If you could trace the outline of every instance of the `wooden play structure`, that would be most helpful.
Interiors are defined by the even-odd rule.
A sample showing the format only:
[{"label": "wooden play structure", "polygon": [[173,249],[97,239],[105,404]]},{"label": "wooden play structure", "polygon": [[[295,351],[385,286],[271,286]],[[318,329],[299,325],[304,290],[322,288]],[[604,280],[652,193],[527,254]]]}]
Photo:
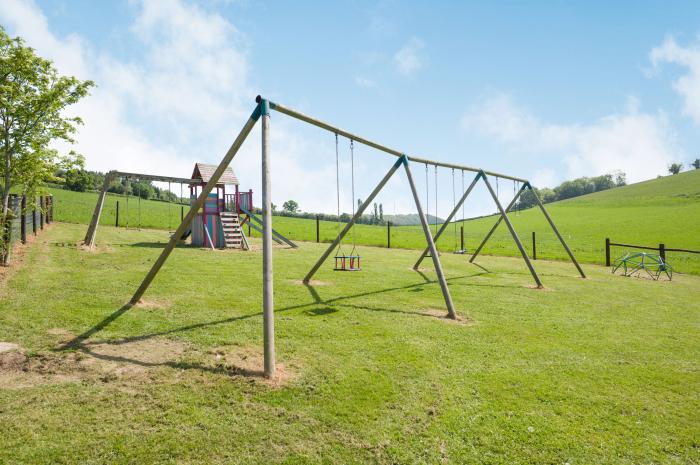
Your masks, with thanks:
[{"label": "wooden play structure", "polygon": [[[457,316],[435,243],[464,202],[476,183],[483,181],[496,205],[499,216],[498,220],[473,256],[473,260],[501,221],[505,223],[538,288],[543,285],[507,215],[525,189],[530,189],[534,194],[539,207],[581,276],[585,278],[584,273],[529,182],[525,179],[453,163],[449,163],[413,156],[366,139],[339,128],[258,96],[254,110],[218,166],[212,172],[193,200],[192,206],[168,244],[164,248],[129,301],[131,305],[138,303],[190,224],[209,198],[210,193],[217,187],[233,159],[257,122],[261,119],[262,149],[262,268],[264,364],[264,372],[267,377],[274,377],[276,362],[274,336],[274,319],[272,242],[275,236],[272,227],[270,161],[270,114],[273,110],[348,139],[352,145],[359,143],[396,158],[395,162],[379,183],[356,210],[349,221],[303,279],[304,284],[309,285],[313,276],[335,250],[335,258],[349,255],[338,253],[338,248],[345,236],[394,174],[400,169],[405,172],[426,240],[427,246],[415,266],[416,268],[426,256],[431,258],[447,309],[447,317],[455,319]],[[433,236],[415,184],[411,168],[412,164],[430,166],[477,173],[471,184],[464,192],[440,230]],[[503,208],[489,178],[495,178],[497,187],[499,178],[522,184],[514,194],[514,198],[507,207]],[[349,256],[360,256],[353,251]]]},{"label": "wooden play structure", "polygon": [[[239,248],[249,250],[247,239],[241,226],[245,220],[249,221],[251,217],[246,217],[244,221],[240,221],[242,211],[240,206],[244,205],[247,211],[252,210],[252,190],[243,193],[239,192],[239,182],[231,167],[227,167],[215,186],[215,191],[208,194],[202,208],[194,218],[190,230],[191,242],[193,246],[219,248]],[[189,191],[191,202],[195,202],[199,194],[209,181],[217,166],[196,162],[189,185]],[[234,186],[234,193],[226,193],[226,185]],[[185,237],[189,234],[186,230]]]}]

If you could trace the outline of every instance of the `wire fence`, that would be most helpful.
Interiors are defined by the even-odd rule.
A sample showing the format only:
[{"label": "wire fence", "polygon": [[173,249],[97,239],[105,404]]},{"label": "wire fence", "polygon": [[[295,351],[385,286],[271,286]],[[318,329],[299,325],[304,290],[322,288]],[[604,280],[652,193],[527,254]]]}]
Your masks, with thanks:
[{"label": "wire fence", "polygon": [[25,244],[31,235],[37,236],[48,224],[53,223],[54,201],[52,195],[39,196],[32,199],[25,196],[12,195],[9,200],[9,211],[8,218],[3,227],[3,239],[0,243],[0,252],[2,264],[6,266],[12,262],[13,251],[19,243]]}]

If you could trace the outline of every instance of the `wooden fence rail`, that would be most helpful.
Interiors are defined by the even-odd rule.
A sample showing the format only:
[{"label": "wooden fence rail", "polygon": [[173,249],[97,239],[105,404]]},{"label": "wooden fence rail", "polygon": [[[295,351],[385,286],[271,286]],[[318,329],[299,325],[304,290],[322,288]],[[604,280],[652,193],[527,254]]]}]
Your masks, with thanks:
[{"label": "wooden fence rail", "polygon": [[666,252],[676,252],[696,254],[700,254],[700,251],[677,248],[667,248],[664,243],[660,243],[657,247],[643,246],[639,245],[611,242],[610,238],[605,238],[605,260],[606,266],[611,266],[611,255],[610,250],[612,246],[616,246],[630,248],[658,251],[660,257],[666,262]]}]

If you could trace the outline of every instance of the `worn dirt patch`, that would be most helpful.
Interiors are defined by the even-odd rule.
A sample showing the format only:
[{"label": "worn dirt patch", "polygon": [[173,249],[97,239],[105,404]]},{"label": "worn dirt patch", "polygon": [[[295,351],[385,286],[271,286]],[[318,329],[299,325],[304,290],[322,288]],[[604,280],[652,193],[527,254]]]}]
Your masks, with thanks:
[{"label": "worn dirt patch", "polygon": [[0,372],[5,372],[22,371],[26,369],[28,365],[28,359],[17,345],[17,349],[7,350],[0,352]]},{"label": "worn dirt patch", "polygon": [[447,310],[443,309],[438,309],[430,308],[419,312],[420,315],[432,317],[440,320],[450,324],[461,325],[466,326],[473,325],[475,322],[471,319],[457,314],[457,319],[452,319],[447,316]]},{"label": "worn dirt patch", "polygon": [[113,247],[106,245],[95,245],[92,247],[87,246],[83,241],[81,241],[77,243],[76,242],[76,246],[79,250],[90,253],[110,253],[114,251]]},{"label": "worn dirt patch", "polygon": [[544,287],[545,286],[539,287],[535,284],[525,285],[524,287],[544,292],[552,292],[553,290],[552,288]]},{"label": "worn dirt patch", "polygon": [[150,298],[152,299],[142,299],[137,303],[135,307],[145,309],[165,309],[171,306],[172,302],[167,299],[156,299]]},{"label": "worn dirt patch", "polygon": [[291,283],[297,285],[321,286],[325,286],[332,285],[335,283],[322,281],[312,280],[307,284],[302,281],[304,280],[289,280],[287,281]]},{"label": "worn dirt patch", "polygon": [[[10,343],[1,343],[4,351],[0,352],[0,389],[22,389],[41,385],[77,382],[107,385],[115,389],[127,392],[137,392],[140,386],[153,383],[206,382],[214,381],[217,377],[242,378],[274,388],[284,386],[294,378],[294,372],[283,364],[277,364],[276,376],[271,380],[264,377],[262,351],[234,346],[217,348],[206,352],[196,350],[186,343],[163,338],[149,338],[132,340],[88,342],[77,345],[74,351],[54,351],[27,357],[20,346]],[[71,338],[72,334],[60,328],[54,328],[49,332],[62,338]]]},{"label": "worn dirt patch", "polygon": [[296,372],[285,364],[281,363],[276,363],[276,372],[274,378],[269,379],[264,376],[264,356],[261,349],[248,348],[236,346],[228,346],[212,349],[210,352],[210,362],[216,368],[225,372],[231,376],[241,376],[249,378],[251,381],[273,387],[281,387],[289,383],[294,380],[296,376]]}]

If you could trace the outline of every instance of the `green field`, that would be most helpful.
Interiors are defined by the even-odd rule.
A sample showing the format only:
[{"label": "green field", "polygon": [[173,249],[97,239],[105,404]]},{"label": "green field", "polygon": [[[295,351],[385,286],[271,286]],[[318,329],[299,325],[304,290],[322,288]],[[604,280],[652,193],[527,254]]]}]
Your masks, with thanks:
[{"label": "green field", "polygon": [[[670,248],[700,249],[700,170],[695,170],[546,205],[548,210],[579,260],[589,263],[602,263],[604,259],[604,241],[607,236],[614,242],[653,246],[663,243]],[[565,259],[566,255],[538,209],[511,214],[513,224],[530,251],[532,232],[536,233],[538,258],[553,259]],[[53,190],[56,200],[56,220],[87,224],[98,195],[90,193],[82,194],[61,190]],[[168,220],[174,229],[180,217],[180,207],[162,202],[141,201],[141,225],[146,228],[168,229]],[[315,240],[315,221],[288,217],[274,217],[274,228],[292,239],[310,241]],[[417,249],[424,246],[425,241],[419,226],[392,227],[392,247]],[[501,225],[483,251],[487,254],[516,256],[518,252],[505,226]],[[495,221],[495,216],[464,222],[466,248],[471,251],[475,248]],[[386,246],[386,226],[357,225],[357,242],[363,245]],[[700,255],[669,253],[667,258],[677,271],[700,275]],[[125,224],[125,199],[117,196],[108,196],[101,224],[114,225],[116,199],[121,201],[121,225]],[[337,234],[339,223],[321,222],[321,241],[331,242]],[[453,230],[450,226],[438,245],[442,251],[454,251],[455,241]],[[130,201],[130,225],[138,225],[138,212],[133,197]],[[612,252],[613,258],[623,254],[624,249],[614,248]]]},{"label": "green field", "polygon": [[92,463],[199,463],[284,464],[379,463],[581,464],[698,463],[700,428],[700,277],[683,275],[668,283],[616,276],[603,267],[586,265],[587,280],[578,279],[569,263],[537,262],[546,290],[535,290],[521,259],[486,256],[479,260],[483,268],[467,264],[461,255],[443,254],[443,262],[461,325],[432,315],[444,313],[444,304],[432,270],[411,271],[416,251],[364,248],[365,268],[362,273],[336,273],[323,266],[313,287],[298,283],[324,246],[306,242],[298,249],[274,249],[277,349],[284,377],[272,386],[261,380],[261,259],[257,239],[251,252],[215,251],[186,247],[176,249],[140,305],[130,309],[123,307],[167,239],[167,232],[101,228],[98,250],[90,252],[78,248],[85,226],[56,223],[43,233],[0,285],[0,341],[19,344],[25,356],[7,351],[0,358],[0,464]]}]

